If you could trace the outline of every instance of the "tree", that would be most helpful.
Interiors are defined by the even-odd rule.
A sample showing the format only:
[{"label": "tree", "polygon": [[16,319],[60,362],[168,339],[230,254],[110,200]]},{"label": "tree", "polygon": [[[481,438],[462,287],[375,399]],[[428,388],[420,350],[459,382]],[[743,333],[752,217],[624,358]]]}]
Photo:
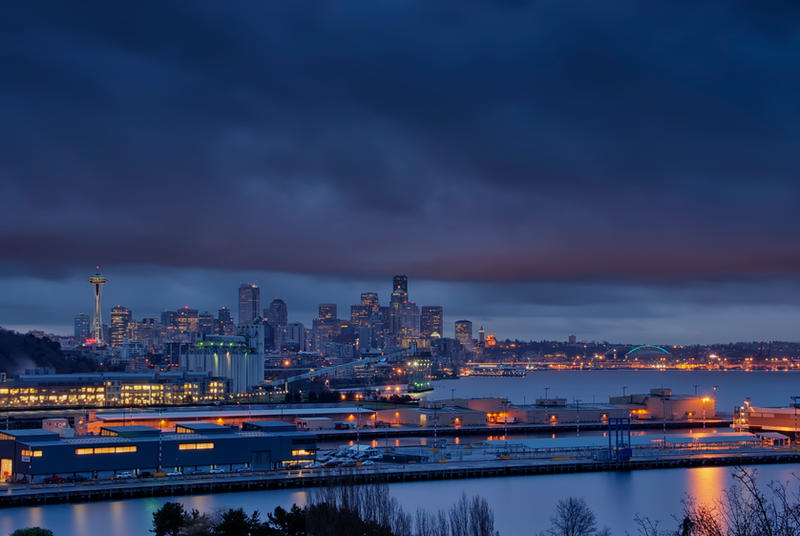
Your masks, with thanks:
[{"label": "tree", "polygon": [[556,507],[556,511],[553,517],[551,517],[551,527],[547,532],[553,536],[591,536],[597,533],[596,517],[588,506],[583,498],[578,498],[570,497],[570,498],[559,501]]},{"label": "tree", "polygon": [[157,536],[179,536],[181,529],[186,525],[186,513],[182,504],[173,502],[166,502],[160,509],[153,513],[153,528],[151,531]]},{"label": "tree", "polygon": [[[246,514],[242,508],[230,509],[222,514],[219,521],[215,524],[213,532],[215,536],[249,536],[252,528],[252,519]],[[258,525],[258,515],[257,512],[253,515]]]},{"label": "tree", "polygon": [[10,536],[53,536],[53,532],[51,530],[38,527],[32,527],[28,528],[18,529],[12,532]]}]

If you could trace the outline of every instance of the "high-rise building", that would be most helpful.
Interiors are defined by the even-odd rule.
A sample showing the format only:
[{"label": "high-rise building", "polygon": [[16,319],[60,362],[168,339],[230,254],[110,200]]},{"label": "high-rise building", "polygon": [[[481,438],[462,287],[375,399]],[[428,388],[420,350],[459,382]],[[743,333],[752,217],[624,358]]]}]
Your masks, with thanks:
[{"label": "high-rise building", "polygon": [[352,324],[361,327],[369,327],[371,317],[373,313],[371,306],[362,304],[351,305],[350,319]]},{"label": "high-rise building", "polygon": [[408,295],[408,279],[406,275],[395,275],[393,278],[393,292],[399,290]]},{"label": "high-rise building", "polygon": [[190,309],[187,305],[185,307],[177,311],[175,323],[177,328],[180,333],[194,332],[198,332],[199,328],[199,317],[197,309]]},{"label": "high-rise building", "polygon": [[239,288],[239,324],[250,324],[254,323],[259,314],[260,308],[260,288],[255,283],[242,283]]},{"label": "high-rise building", "polygon": [[483,327],[484,326],[481,326],[478,331],[478,343],[479,347],[483,347],[485,343],[485,331]]},{"label": "high-rise building", "polygon": [[473,345],[473,329],[472,322],[468,320],[459,320],[455,322],[455,337],[467,351],[472,351]]},{"label": "high-rise building", "polygon": [[412,342],[416,342],[420,335],[420,310],[414,302],[406,301],[401,305],[400,310],[399,329],[395,334],[397,343],[403,348],[408,348]]},{"label": "high-rise building", "polygon": [[367,292],[361,294],[361,305],[368,306],[371,313],[377,313],[380,306],[378,294],[374,292]]},{"label": "high-rise building", "polygon": [[129,330],[129,336],[130,340],[140,343],[145,350],[153,349],[161,345],[163,341],[162,337],[163,327],[156,318],[145,318],[138,322],[131,322]]},{"label": "high-rise building", "polygon": [[297,351],[303,351],[305,347],[305,329],[303,324],[298,322],[287,323],[282,330],[280,344],[281,348]]},{"label": "high-rise building", "polygon": [[206,335],[213,335],[215,326],[215,320],[212,314],[208,312],[203,312],[198,315],[198,330],[201,334]]},{"label": "high-rise building", "polygon": [[89,338],[90,332],[90,320],[88,315],[84,313],[79,313],[74,320],[74,338],[77,344],[82,344]]},{"label": "high-rise building", "polygon": [[226,307],[223,307],[218,310],[217,323],[214,334],[230,336],[235,334],[235,326],[230,309]]},{"label": "high-rise building", "polygon": [[420,329],[420,337],[427,340],[430,339],[433,334],[436,333],[441,337],[443,333],[443,306],[421,306]]},{"label": "high-rise building", "polygon": [[99,266],[96,266],[97,272],[89,278],[89,282],[93,285],[94,292],[95,308],[92,333],[96,344],[100,345],[103,341],[103,329],[101,305],[101,290],[103,285],[107,282],[107,278],[101,275]]},{"label": "high-rise building", "polygon": [[264,311],[264,316],[271,325],[276,329],[278,329],[286,326],[288,322],[288,309],[286,304],[281,298],[275,298],[271,303],[269,308]]},{"label": "high-rise building", "polygon": [[111,309],[111,346],[115,348],[121,347],[124,341],[128,338],[130,326],[132,319],[132,313],[128,308],[118,305]]},{"label": "high-rise building", "polygon": [[175,311],[170,311],[169,310],[161,312],[160,317],[161,323],[164,328],[177,328],[177,322],[176,324],[177,314]]},{"label": "high-rise building", "polygon": [[319,318],[322,320],[336,320],[338,317],[336,304],[319,304]]}]

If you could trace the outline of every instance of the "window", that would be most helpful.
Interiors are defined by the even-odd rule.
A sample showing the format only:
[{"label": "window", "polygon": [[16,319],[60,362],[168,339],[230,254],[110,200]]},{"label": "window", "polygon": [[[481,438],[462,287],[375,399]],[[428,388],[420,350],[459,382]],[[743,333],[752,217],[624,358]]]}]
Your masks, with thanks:
[{"label": "window", "polygon": [[42,451],[40,450],[32,450],[25,449],[21,450],[21,456],[36,457],[42,457]]},{"label": "window", "polygon": [[109,454],[124,453],[130,453],[137,452],[138,448],[137,446],[120,446],[116,447],[106,447],[84,448],[79,448],[75,450],[75,455]]},{"label": "window", "polygon": [[292,450],[291,453],[292,456],[304,456],[313,455],[313,452],[304,449],[301,449],[297,450]]},{"label": "window", "polygon": [[214,443],[211,442],[207,443],[183,443],[179,444],[178,449],[181,450],[205,450],[214,448]]}]

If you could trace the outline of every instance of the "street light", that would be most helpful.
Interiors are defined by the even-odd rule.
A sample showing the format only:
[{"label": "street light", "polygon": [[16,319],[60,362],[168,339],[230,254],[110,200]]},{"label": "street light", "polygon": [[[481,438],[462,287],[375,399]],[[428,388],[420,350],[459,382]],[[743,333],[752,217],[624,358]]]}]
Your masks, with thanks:
[{"label": "street light", "polygon": [[703,421],[703,427],[705,430],[706,426],[706,404],[710,401],[710,397],[704,397],[700,400],[702,401]]}]

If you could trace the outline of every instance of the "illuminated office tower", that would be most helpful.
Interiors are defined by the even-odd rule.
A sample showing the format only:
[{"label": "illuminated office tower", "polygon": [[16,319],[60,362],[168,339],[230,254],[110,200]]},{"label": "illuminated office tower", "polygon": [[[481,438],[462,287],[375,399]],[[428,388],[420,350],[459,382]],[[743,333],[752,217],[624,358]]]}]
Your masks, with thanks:
[{"label": "illuminated office tower", "polygon": [[259,315],[260,307],[260,288],[255,283],[241,283],[239,289],[239,324],[253,324]]},{"label": "illuminated office tower", "polygon": [[187,305],[183,308],[178,310],[175,321],[179,332],[181,333],[192,332],[197,332],[199,328],[199,319],[198,310],[189,308]]},{"label": "illuminated office tower", "polygon": [[443,332],[443,306],[421,306],[420,327],[420,337],[427,340],[430,339],[433,334],[436,333],[441,337]]},{"label": "illuminated office tower", "polygon": [[378,312],[380,306],[378,294],[374,292],[367,292],[361,294],[361,305],[369,307],[371,314]]},{"label": "illuminated office tower", "polygon": [[465,350],[472,351],[473,347],[473,337],[472,339],[473,329],[472,322],[468,320],[459,320],[455,322],[455,338],[461,343]]},{"label": "illuminated office tower", "polygon": [[111,346],[115,348],[120,348],[128,337],[131,321],[132,323],[132,313],[128,308],[118,305],[111,309]]},{"label": "illuminated office tower", "polygon": [[319,304],[319,319],[327,321],[336,321],[337,317],[337,304]]},{"label": "illuminated office tower", "polygon": [[93,337],[96,344],[101,344],[103,340],[103,330],[101,306],[101,290],[103,285],[107,282],[107,278],[101,275],[99,266],[96,266],[97,273],[90,277],[89,282],[94,286],[95,309],[93,323]]},{"label": "illuminated office tower", "polygon": [[77,344],[82,344],[89,338],[90,332],[90,320],[88,315],[84,313],[79,313],[74,320],[74,339]]},{"label": "illuminated office tower", "polygon": [[369,327],[371,317],[373,313],[370,305],[361,304],[351,305],[350,321],[353,324],[360,327]]}]

